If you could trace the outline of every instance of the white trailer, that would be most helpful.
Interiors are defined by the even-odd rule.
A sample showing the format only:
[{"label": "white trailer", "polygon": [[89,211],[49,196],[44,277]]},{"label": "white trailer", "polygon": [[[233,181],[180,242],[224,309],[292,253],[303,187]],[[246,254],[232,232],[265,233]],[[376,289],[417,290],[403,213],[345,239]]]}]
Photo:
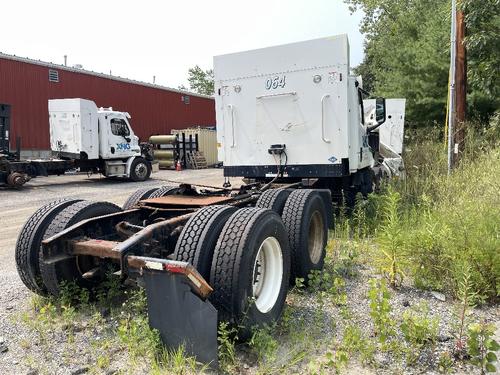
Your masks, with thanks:
[{"label": "white trailer", "polygon": [[258,180],[273,178],[293,180],[313,179],[313,187],[329,187],[337,197],[343,189],[351,201],[357,192],[368,193],[372,188],[372,168],[375,164],[374,155],[369,139],[371,131],[385,121],[385,101],[381,98],[376,100],[379,104],[376,116],[376,125],[371,128],[365,125],[362,107],[362,91],[355,77],[350,75],[349,54],[349,43],[346,35],[331,37],[214,57],[216,115],[219,153],[219,159],[224,161],[224,176],[241,176]]}]

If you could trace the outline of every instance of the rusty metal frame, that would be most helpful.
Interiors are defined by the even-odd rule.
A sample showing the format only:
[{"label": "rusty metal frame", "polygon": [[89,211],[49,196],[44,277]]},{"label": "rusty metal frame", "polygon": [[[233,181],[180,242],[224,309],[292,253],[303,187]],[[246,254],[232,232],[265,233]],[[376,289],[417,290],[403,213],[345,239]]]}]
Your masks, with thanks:
[{"label": "rusty metal frame", "polygon": [[[131,254],[136,255],[142,255],[142,246],[153,239],[160,240],[166,240],[175,228],[185,223],[194,213],[190,213],[148,225],[142,229],[138,226],[129,223],[123,222],[123,214],[129,211],[121,213],[102,216],[85,220],[43,241],[42,242],[44,260],[48,263],[52,263],[75,255],[89,255],[101,258],[107,258],[119,260],[123,278],[128,274],[128,264],[125,259],[127,255]],[[79,240],[72,238],[66,238],[72,233],[102,219],[107,219],[115,221],[121,220],[114,225],[117,233],[123,233],[124,230],[131,235],[122,242],[83,238]],[[140,211],[140,209],[130,210],[131,211]],[[53,251],[56,246],[58,251]]]},{"label": "rusty metal frame", "polygon": [[164,271],[181,274],[185,275],[192,290],[203,299],[206,299],[213,290],[203,277],[197,271],[192,265],[187,262],[182,262],[165,259],[131,255],[124,255],[118,249],[119,242],[113,241],[100,240],[90,239],[91,240],[75,241],[72,242],[73,255],[89,255],[97,257],[119,260],[123,259],[129,268],[133,268],[138,269],[139,273],[142,275],[144,269]]},{"label": "rusty metal frame", "polygon": [[120,243],[115,241],[100,240],[96,239],[91,239],[87,240],[77,241],[72,241],[71,245],[72,247],[72,255],[89,255],[101,258],[120,259],[120,253],[115,251],[114,248]]},{"label": "rusty metal frame", "polygon": [[126,259],[129,266],[138,269],[141,275],[145,269],[150,270],[163,271],[177,274],[181,274],[185,276],[187,281],[190,286],[192,291],[204,300],[213,292],[213,288],[208,283],[190,263],[178,261],[130,255]]},{"label": "rusty metal frame", "polygon": [[42,241],[42,251],[44,262],[51,263],[72,256],[72,245],[75,239],[74,236],[78,231],[82,231],[99,223],[103,223],[109,227],[113,227],[120,222],[124,221],[124,219],[139,218],[143,215],[140,209],[132,209],[130,210],[104,215],[83,220],[68,228],[58,233],[53,236]]},{"label": "rusty metal frame", "polygon": [[113,251],[116,251],[120,253],[120,265],[122,272],[122,277],[128,274],[128,264],[125,260],[125,258],[128,254],[136,252],[140,253],[140,249],[143,244],[154,238],[162,238],[167,239],[174,228],[185,223],[194,213],[190,213],[152,224],[151,224],[133,235],[113,248]]},{"label": "rusty metal frame", "polygon": [[[84,220],[64,230],[49,238],[42,241],[42,254],[45,262],[51,263],[77,255],[88,255],[100,258],[108,258],[119,262],[123,279],[129,274],[129,262],[125,259],[129,256],[144,256],[144,250],[153,240],[165,243],[199,208],[207,205],[220,204],[243,206],[254,203],[260,195],[244,191],[236,196],[221,195],[217,197],[212,195],[204,196],[172,196],[143,200],[144,203],[137,208],[121,212],[105,215]],[[102,238],[90,238],[82,236],[96,225],[107,229],[110,237]],[[129,221],[138,223],[151,217],[153,211],[159,213],[161,221],[150,224],[144,227],[130,223]],[[162,210],[177,212],[178,216],[165,219],[161,215]],[[111,238],[116,239],[120,237],[125,239],[121,242],[108,240]],[[147,203],[156,203],[160,207],[149,207]],[[182,206],[175,210],[173,205]],[[160,258],[152,258],[162,262]]]},{"label": "rusty metal frame", "polygon": [[138,205],[149,205],[154,204],[162,206],[162,205],[173,206],[198,207],[201,207],[209,205],[220,204],[228,203],[234,199],[230,196],[200,195],[187,196],[179,195],[167,195],[167,196],[152,198],[145,199],[140,201]]}]

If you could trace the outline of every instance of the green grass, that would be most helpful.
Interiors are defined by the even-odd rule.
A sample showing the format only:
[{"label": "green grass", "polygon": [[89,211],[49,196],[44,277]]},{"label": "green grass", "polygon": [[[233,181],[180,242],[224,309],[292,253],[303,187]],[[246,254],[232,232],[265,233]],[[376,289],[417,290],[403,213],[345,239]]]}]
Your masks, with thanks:
[{"label": "green grass", "polygon": [[405,154],[407,177],[405,181],[393,181],[383,188],[382,194],[369,196],[368,201],[356,207],[353,217],[343,219],[339,224],[342,229],[336,232],[337,240],[348,242],[351,247],[361,246],[368,239],[377,245],[370,248],[371,263],[386,278],[392,287],[398,287],[406,277],[416,286],[423,289],[440,290],[457,297],[464,270],[470,270],[470,283],[478,304],[498,301],[500,290],[500,214],[500,148],[497,141],[492,141],[489,136],[478,136],[471,131],[466,144],[466,151],[458,167],[449,176],[446,169],[446,153],[442,144],[425,138],[418,138],[408,146],[409,151]]}]

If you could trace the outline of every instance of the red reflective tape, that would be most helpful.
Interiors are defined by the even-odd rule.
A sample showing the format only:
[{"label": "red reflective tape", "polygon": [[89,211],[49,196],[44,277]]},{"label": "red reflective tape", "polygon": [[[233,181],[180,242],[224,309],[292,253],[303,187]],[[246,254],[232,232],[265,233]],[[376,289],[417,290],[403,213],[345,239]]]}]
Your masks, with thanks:
[{"label": "red reflective tape", "polygon": [[169,264],[164,264],[164,269],[170,272],[175,273],[184,273],[184,268],[177,266]]}]

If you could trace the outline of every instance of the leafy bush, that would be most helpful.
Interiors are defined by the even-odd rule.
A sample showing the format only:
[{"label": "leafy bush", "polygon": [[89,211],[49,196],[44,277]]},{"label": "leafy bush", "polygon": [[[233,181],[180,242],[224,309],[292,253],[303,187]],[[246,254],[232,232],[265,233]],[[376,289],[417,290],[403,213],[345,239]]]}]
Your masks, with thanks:
[{"label": "leafy bush", "polygon": [[500,175],[500,149],[496,148],[471,161],[465,159],[462,164],[451,176],[443,175],[435,180],[435,190],[436,196],[427,206],[421,205],[417,208],[411,225],[408,246],[415,279],[422,285],[447,290],[457,296],[459,283],[462,279],[463,265],[468,264],[470,268],[470,282],[479,299],[492,301],[497,297],[500,290],[500,240],[498,223],[500,223],[500,200],[497,183],[494,177]]},{"label": "leafy bush", "polygon": [[363,364],[369,363],[373,362],[374,354],[376,350],[375,346],[368,338],[364,337],[362,331],[358,326],[350,324],[345,329],[343,335],[341,346],[343,350],[351,356],[357,354]]},{"label": "leafy bush", "polygon": [[237,329],[231,326],[226,322],[220,322],[218,329],[218,343],[219,359],[220,365],[222,369],[229,370],[235,364],[236,360],[236,351],[235,344],[237,339]]},{"label": "leafy bush", "polygon": [[259,362],[268,361],[274,361],[276,358],[276,353],[279,347],[279,343],[275,337],[276,333],[275,325],[270,326],[266,326],[261,328],[256,328],[253,332],[249,345],[253,350],[257,356]]},{"label": "leafy bush", "polygon": [[370,301],[370,315],[372,318],[375,328],[375,333],[378,337],[380,343],[384,344],[388,338],[394,334],[394,323],[390,315],[391,310],[390,299],[390,294],[384,280],[371,279],[370,282],[370,288],[368,292],[368,296]]},{"label": "leafy bush", "polygon": [[495,328],[493,324],[476,323],[469,326],[468,350],[472,363],[480,368],[483,375],[486,372],[496,372],[496,368],[495,364],[497,361],[497,357],[495,353],[500,350],[500,345],[492,338]]},{"label": "leafy bush", "polygon": [[387,279],[391,287],[397,287],[403,282],[405,264],[407,259],[405,244],[405,239],[403,231],[403,227],[399,211],[400,194],[389,188],[385,196],[385,200],[382,207],[383,217],[382,225],[376,239],[377,245],[377,250],[375,253],[375,261],[378,269]]},{"label": "leafy bush", "polygon": [[431,342],[435,342],[437,338],[438,328],[438,319],[429,316],[429,307],[425,304],[420,304],[404,312],[400,328],[406,341],[413,347],[419,347]]},{"label": "leafy bush", "polygon": [[391,286],[398,286],[405,275],[411,276],[416,286],[424,289],[441,290],[458,297],[459,285],[463,277],[464,269],[468,269],[470,289],[475,295],[475,303],[495,302],[500,294],[500,217],[500,198],[497,179],[500,174],[500,148],[497,141],[492,141],[488,136],[476,134],[471,130],[467,139],[466,151],[459,166],[449,176],[446,171],[446,160],[443,145],[424,137],[422,141],[415,138],[406,156],[407,180],[393,182],[377,200],[373,199],[366,207],[379,215],[376,222],[367,213],[365,221],[374,227],[371,231],[375,241],[373,259],[378,270],[386,276]]}]

